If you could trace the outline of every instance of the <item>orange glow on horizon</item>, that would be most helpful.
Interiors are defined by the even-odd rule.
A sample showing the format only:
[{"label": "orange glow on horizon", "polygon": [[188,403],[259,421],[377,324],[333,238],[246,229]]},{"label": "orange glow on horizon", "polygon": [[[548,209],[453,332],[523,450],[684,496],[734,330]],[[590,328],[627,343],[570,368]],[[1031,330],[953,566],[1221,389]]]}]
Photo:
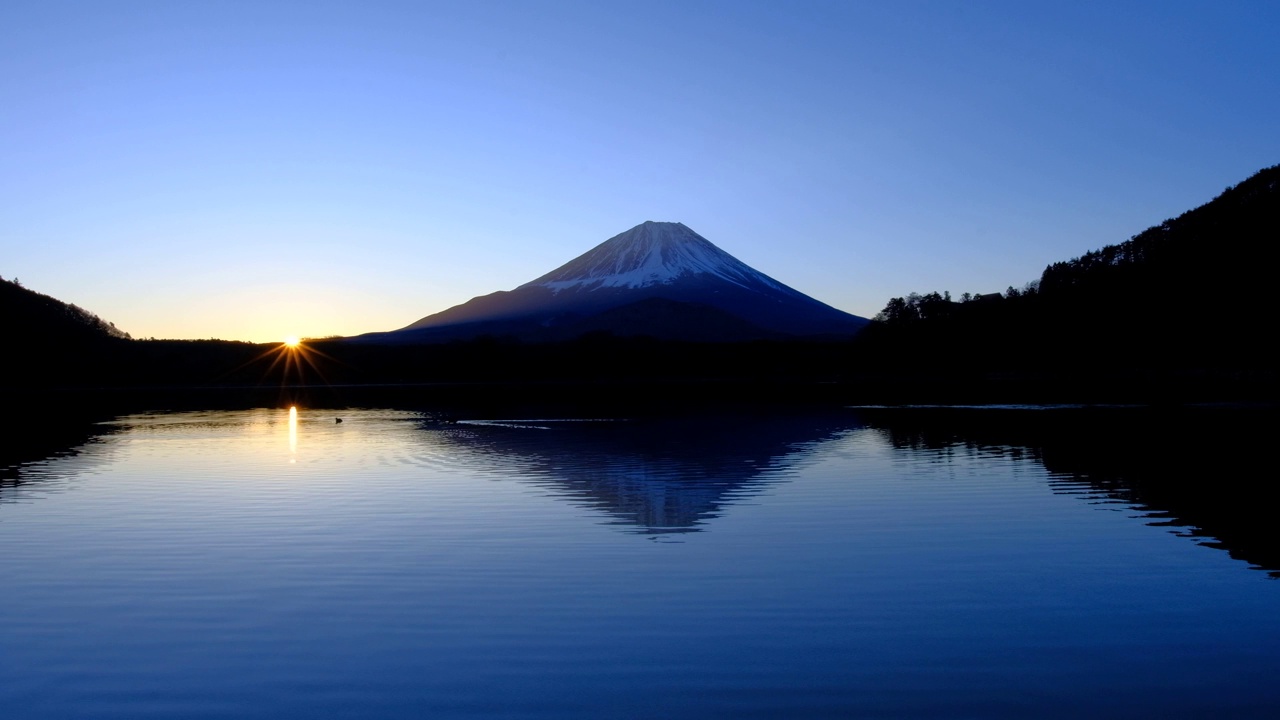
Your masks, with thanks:
[{"label": "orange glow on horizon", "polygon": [[286,336],[283,341],[284,345],[290,348],[294,348],[298,347],[301,343],[301,339],[296,336]]}]

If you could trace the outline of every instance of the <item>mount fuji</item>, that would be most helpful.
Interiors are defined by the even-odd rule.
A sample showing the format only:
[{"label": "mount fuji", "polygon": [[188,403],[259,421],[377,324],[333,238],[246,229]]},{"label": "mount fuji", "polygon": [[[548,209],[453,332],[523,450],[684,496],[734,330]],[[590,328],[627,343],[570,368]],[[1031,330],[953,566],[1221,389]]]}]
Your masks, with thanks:
[{"label": "mount fuji", "polygon": [[487,336],[547,341],[572,339],[588,333],[609,333],[619,336],[647,336],[671,340],[728,341],[814,337],[848,337],[859,331],[869,321],[828,306],[748,266],[680,223],[648,221],[617,235],[562,266],[514,289],[488,294],[424,318],[393,332],[363,334],[358,339],[383,343],[430,343]]}]

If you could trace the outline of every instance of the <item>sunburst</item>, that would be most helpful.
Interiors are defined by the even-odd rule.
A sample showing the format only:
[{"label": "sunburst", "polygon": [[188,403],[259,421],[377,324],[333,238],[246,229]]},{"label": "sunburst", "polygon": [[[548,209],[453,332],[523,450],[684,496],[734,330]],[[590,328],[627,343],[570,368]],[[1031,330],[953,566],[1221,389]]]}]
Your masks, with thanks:
[{"label": "sunburst", "polygon": [[319,361],[323,359],[335,363],[340,362],[331,356],[307,344],[304,339],[291,336],[285,338],[280,344],[269,348],[240,367],[246,367],[267,358],[271,359],[270,365],[263,371],[263,379],[270,377],[279,369],[281,386],[305,384],[309,376],[317,378],[326,385],[329,383]]}]

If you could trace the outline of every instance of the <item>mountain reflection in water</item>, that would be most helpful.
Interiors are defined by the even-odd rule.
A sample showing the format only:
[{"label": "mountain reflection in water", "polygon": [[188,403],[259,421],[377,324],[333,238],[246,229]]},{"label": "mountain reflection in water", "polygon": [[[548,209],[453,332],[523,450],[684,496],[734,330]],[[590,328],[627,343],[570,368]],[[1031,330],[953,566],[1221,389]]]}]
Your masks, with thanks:
[{"label": "mountain reflection in water", "polygon": [[1274,426],[1268,413],[1134,410],[938,410],[718,413],[664,419],[443,421],[434,410],[282,408],[125,415],[99,425],[28,423],[47,443],[6,452],[0,492],[0,677],[3,720],[99,717],[516,717],[594,720],[599,717],[1277,717],[1280,663],[1279,585],[1227,557],[1168,534],[1165,524],[1271,571],[1279,571],[1258,476],[1247,472]]},{"label": "mountain reflection in water", "polygon": [[695,532],[723,512],[725,506],[741,501],[786,478],[807,455],[801,451],[854,428],[854,419],[847,413],[794,415],[785,413],[752,415],[709,414],[675,419],[465,421],[452,426],[426,420],[420,427],[434,443],[476,459],[475,464],[538,486],[572,503],[605,512],[616,524],[643,534],[658,535]]},{"label": "mountain reflection in water", "polygon": [[[904,452],[937,454],[941,461],[954,452],[1006,455],[1045,466],[1055,492],[1139,512],[1152,526],[1164,527],[1280,576],[1280,549],[1267,482],[1257,473],[1257,455],[1270,445],[1277,412],[1268,408],[916,408],[912,407],[797,413],[708,413],[682,418],[495,420],[441,422],[434,412],[387,411],[407,445],[424,448],[423,463],[447,455],[494,475],[529,483],[573,504],[608,514],[613,524],[638,533],[657,536],[702,531],[728,508],[785,479],[812,458],[812,450],[835,438],[865,429],[883,435],[891,447]],[[261,414],[278,415],[293,453],[299,445],[297,418],[286,410],[256,410],[129,417],[103,423],[104,415],[41,413],[38,422],[11,421],[6,429],[11,440],[0,449],[0,503],[13,501],[20,489],[53,492],[78,473],[110,461],[113,446],[104,439],[151,421],[193,423],[262,422]]]}]

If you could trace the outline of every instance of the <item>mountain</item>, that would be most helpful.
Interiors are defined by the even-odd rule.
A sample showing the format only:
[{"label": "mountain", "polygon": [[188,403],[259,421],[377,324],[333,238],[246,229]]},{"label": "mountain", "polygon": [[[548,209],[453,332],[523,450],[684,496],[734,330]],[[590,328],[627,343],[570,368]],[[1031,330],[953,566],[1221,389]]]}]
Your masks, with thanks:
[{"label": "mountain", "polygon": [[485,295],[421,319],[397,331],[359,336],[361,340],[401,343],[425,343],[490,336],[536,341],[567,340],[592,332],[628,336],[646,335],[662,339],[715,341],[852,336],[870,321],[828,306],[749,267],[681,223],[647,221],[612,238],[562,266],[514,289]]}]

